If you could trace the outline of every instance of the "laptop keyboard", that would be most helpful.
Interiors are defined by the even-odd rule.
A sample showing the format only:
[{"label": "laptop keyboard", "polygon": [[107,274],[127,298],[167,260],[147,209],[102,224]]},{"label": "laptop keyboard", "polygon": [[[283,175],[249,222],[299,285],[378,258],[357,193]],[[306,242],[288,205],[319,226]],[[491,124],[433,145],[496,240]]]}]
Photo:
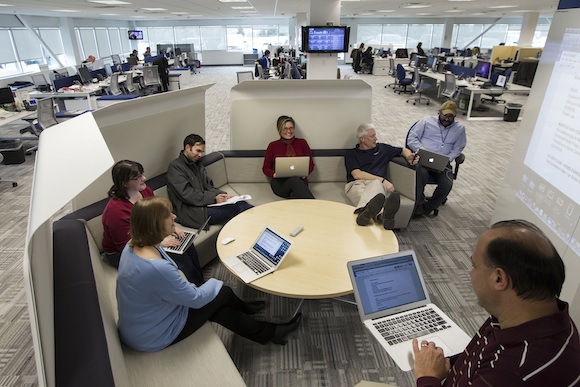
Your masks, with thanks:
[{"label": "laptop keyboard", "polygon": [[437,312],[430,308],[384,321],[378,321],[373,324],[387,342],[392,345],[411,340],[415,338],[446,329],[451,327]]},{"label": "laptop keyboard", "polygon": [[184,249],[188,242],[189,238],[192,234],[191,232],[184,231],[184,235],[183,238],[176,237],[180,242],[181,243],[177,246],[172,246],[168,247],[165,249],[166,251],[177,252],[183,252]]},{"label": "laptop keyboard", "polygon": [[253,271],[257,274],[260,274],[265,272],[270,269],[270,268],[258,259],[251,253],[250,252],[246,252],[239,255],[238,256],[239,259],[245,264]]}]

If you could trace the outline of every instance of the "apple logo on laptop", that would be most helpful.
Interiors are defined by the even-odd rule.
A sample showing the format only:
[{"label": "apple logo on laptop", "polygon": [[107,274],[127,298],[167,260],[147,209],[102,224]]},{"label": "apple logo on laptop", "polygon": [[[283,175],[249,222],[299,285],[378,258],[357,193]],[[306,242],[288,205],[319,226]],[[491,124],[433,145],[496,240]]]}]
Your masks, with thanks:
[{"label": "apple logo on laptop", "polygon": [[290,169],[292,172],[295,168],[295,166],[293,165],[292,166],[291,164]]},{"label": "apple logo on laptop", "polygon": [[430,163],[433,163],[434,162],[434,158],[432,157],[428,159],[429,164]]}]

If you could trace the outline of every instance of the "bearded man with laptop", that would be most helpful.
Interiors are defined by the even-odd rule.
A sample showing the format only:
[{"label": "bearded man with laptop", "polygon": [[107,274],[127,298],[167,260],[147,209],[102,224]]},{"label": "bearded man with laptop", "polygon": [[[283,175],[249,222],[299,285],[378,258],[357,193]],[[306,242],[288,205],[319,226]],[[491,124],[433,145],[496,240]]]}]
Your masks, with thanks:
[{"label": "bearded man with laptop", "polygon": [[[407,136],[407,146],[414,152],[419,154],[420,162],[417,168],[417,187],[415,217],[429,214],[433,212],[436,217],[438,209],[446,200],[453,186],[453,174],[450,163],[458,157],[466,146],[466,130],[463,124],[455,120],[457,113],[457,104],[450,100],[443,103],[437,115],[425,117],[413,125]],[[437,186],[431,198],[426,202],[423,188],[430,181],[436,182]],[[443,158],[444,167],[437,166],[437,160]],[[446,157],[448,163],[444,163]]]}]

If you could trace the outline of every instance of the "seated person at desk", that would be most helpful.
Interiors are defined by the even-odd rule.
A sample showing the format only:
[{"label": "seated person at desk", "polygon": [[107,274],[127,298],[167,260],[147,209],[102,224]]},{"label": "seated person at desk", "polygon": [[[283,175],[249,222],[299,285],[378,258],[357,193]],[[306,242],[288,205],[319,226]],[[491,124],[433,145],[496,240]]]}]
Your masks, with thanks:
[{"label": "seated person at desk", "polygon": [[93,63],[97,60],[96,59],[94,55],[89,55],[87,59],[84,61],[82,62],[85,63]]},{"label": "seated person at desk", "polygon": [[208,216],[212,216],[208,224],[223,224],[238,214],[252,207],[249,203],[243,201],[215,207],[209,207],[207,205],[223,203],[233,197],[225,192],[216,188],[208,175],[201,161],[205,148],[205,142],[202,137],[196,134],[190,134],[184,140],[183,144],[184,148],[180,153],[179,157],[170,163],[167,174],[167,187],[168,195],[174,207],[178,222],[184,226],[197,228],[204,224]]},{"label": "seated person at desk", "polygon": [[422,48],[422,42],[419,42],[416,47],[416,49],[417,55],[422,56],[426,56],[425,52]]},{"label": "seated person at desk", "polygon": [[354,213],[358,215],[356,219],[357,225],[366,226],[373,220],[380,223],[382,222],[385,229],[393,229],[395,216],[400,207],[400,194],[396,192],[393,184],[386,179],[387,165],[394,157],[403,156],[410,164],[415,165],[418,161],[414,154],[409,149],[396,147],[386,144],[377,142],[376,130],[372,124],[363,124],[358,127],[356,134],[359,141],[356,147],[345,152],[345,165],[347,173],[347,183],[345,187],[345,194],[356,207]]},{"label": "seated person at desk", "polygon": [[144,59],[149,58],[147,57],[151,57],[151,48],[149,47],[147,47],[146,50],[143,55],[144,55]]},{"label": "seated person at desk", "polygon": [[307,176],[299,177],[277,178],[274,170],[276,157],[309,156],[310,160],[309,169],[310,174],[314,169],[314,165],[311,151],[305,139],[294,137],[295,123],[294,118],[287,116],[280,116],[277,121],[277,130],[281,138],[270,143],[267,148],[262,169],[264,174],[268,177],[272,189],[275,194],[283,198],[306,199],[315,199],[308,187],[308,183]]},{"label": "seated person at desk", "polygon": [[[127,160],[122,160],[113,165],[112,172],[113,185],[107,194],[110,198],[103,213],[102,220],[104,230],[102,246],[108,262],[114,267],[118,267],[120,255],[129,240],[130,222],[130,217],[134,204],[141,199],[154,196],[153,190],[145,184],[146,180],[144,173],[143,166],[139,163]],[[204,282],[202,271],[198,259],[198,254],[193,244],[182,254],[168,253],[190,282],[200,285]],[[162,247],[179,246],[179,240],[175,237],[183,237],[183,230],[175,228],[167,234],[161,242]]]},{"label": "seated person at desk", "polygon": [[148,352],[159,351],[188,337],[208,321],[215,322],[250,340],[263,344],[270,342],[282,345],[286,344],[287,335],[298,328],[303,315],[298,314],[287,324],[277,324],[255,320],[251,315],[257,313],[265,307],[265,301],[244,302],[235,295],[231,288],[224,286],[222,281],[212,278],[199,287],[190,283],[181,276],[177,266],[161,247],[161,243],[165,235],[173,231],[175,215],[171,212],[171,203],[163,198],[154,197],[140,200],[135,204],[131,214],[131,240],[122,253],[117,277],[118,325],[121,340],[134,350]]},{"label": "seated person at desk", "polygon": [[438,386],[568,386],[577,385],[580,375],[580,342],[577,329],[569,314],[568,304],[559,299],[565,277],[564,263],[552,243],[535,225],[523,220],[510,220],[497,223],[479,237],[472,255],[471,283],[481,306],[491,315],[484,323],[463,352],[449,359],[435,343],[424,340],[419,344],[415,338],[413,342],[414,368],[418,387]]},{"label": "seated person at desk", "polygon": [[[437,115],[425,117],[413,125],[409,132],[407,139],[407,145],[415,154],[421,148],[444,155],[449,157],[449,164],[443,172],[432,171],[417,165],[417,184],[415,218],[432,213],[437,216],[439,206],[445,201],[453,185],[453,174],[450,163],[461,154],[466,145],[466,135],[465,126],[461,123],[454,120],[457,114],[457,107],[455,102],[450,100],[443,103]],[[423,190],[430,179],[436,180],[437,186],[431,198],[426,202]]]},{"label": "seated person at desk", "polygon": [[260,59],[260,63],[261,63],[263,69],[267,71],[268,69],[269,71],[269,61],[270,51],[268,50],[267,49],[264,53],[263,57]]},{"label": "seated person at desk", "polygon": [[134,57],[138,59],[138,52],[137,50],[133,50],[131,54],[129,55],[132,57]]}]

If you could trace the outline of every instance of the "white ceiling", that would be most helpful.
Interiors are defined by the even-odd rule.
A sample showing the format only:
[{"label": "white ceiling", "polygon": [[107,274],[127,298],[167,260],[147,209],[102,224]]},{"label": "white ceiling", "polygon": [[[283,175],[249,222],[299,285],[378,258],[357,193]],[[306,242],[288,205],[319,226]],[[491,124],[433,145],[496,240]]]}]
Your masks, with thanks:
[{"label": "white ceiling", "polygon": [[[221,2],[217,0],[122,0],[130,4],[106,5],[84,0],[0,0],[0,14],[11,14],[124,20],[169,20],[192,19],[230,19],[244,17],[261,18],[284,17],[294,17],[298,13],[308,13],[310,0],[237,0],[241,2]],[[553,16],[559,0],[428,0],[419,2],[399,0],[368,0],[350,1],[342,0],[341,17],[471,17],[475,18],[486,17],[521,16],[528,12],[539,12],[541,16]],[[405,8],[410,5],[427,6],[423,8]],[[165,10],[147,10],[143,8],[162,8]],[[235,9],[231,7],[252,7],[248,9]],[[77,11],[75,12],[63,12],[62,10]],[[254,13],[241,12],[249,10]],[[507,8],[491,8],[501,6]]]}]

